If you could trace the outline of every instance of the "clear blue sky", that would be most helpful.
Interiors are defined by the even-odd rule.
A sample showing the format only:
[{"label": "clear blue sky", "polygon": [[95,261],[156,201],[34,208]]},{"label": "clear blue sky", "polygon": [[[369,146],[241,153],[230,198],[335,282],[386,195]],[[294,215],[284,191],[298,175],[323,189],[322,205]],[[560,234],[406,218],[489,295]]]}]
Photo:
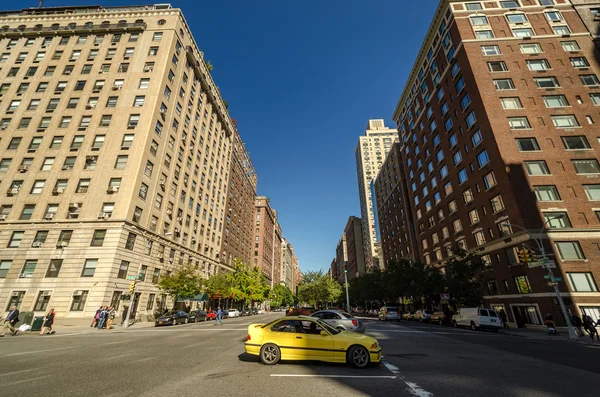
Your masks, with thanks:
[{"label": "clear blue sky", "polygon": [[[360,215],[354,149],[370,118],[384,118],[389,126],[394,126],[391,117],[438,2],[434,0],[411,1],[402,0],[172,0],[171,5],[182,9],[198,44],[214,67],[213,76],[230,108],[256,168],[259,180],[258,193],[270,197],[272,206],[278,210],[284,235],[294,246],[302,270],[328,269],[349,215]],[[83,5],[125,5],[148,4],[152,1],[116,0],[45,0],[44,6]],[[11,3],[15,9],[37,6],[37,0],[18,0]]]}]

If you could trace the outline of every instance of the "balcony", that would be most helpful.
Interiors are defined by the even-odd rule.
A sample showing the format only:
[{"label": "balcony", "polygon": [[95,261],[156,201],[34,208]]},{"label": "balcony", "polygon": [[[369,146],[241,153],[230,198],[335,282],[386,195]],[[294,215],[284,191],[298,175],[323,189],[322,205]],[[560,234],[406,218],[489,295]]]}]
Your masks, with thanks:
[{"label": "balcony", "polygon": [[0,27],[0,38],[16,38],[30,36],[57,35],[81,35],[93,33],[120,32],[141,32],[147,29],[147,23],[120,23],[108,24],[103,23],[96,25],[87,24],[83,25],[72,25],[74,24],[45,27],[39,25],[34,27],[23,27],[11,28],[7,26]]}]

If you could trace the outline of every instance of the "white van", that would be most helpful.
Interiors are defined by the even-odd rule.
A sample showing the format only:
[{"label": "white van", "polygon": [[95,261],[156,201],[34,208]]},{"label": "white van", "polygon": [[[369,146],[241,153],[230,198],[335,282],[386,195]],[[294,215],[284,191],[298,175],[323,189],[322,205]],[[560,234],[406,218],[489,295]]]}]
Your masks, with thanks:
[{"label": "white van", "polygon": [[228,310],[229,316],[229,318],[232,318],[239,317],[240,313],[237,309],[230,309]]},{"label": "white van", "polygon": [[469,327],[473,330],[482,329],[489,329],[496,333],[502,326],[501,321],[497,313],[493,309],[479,308],[460,308],[452,318],[452,323],[455,328],[462,326]]}]

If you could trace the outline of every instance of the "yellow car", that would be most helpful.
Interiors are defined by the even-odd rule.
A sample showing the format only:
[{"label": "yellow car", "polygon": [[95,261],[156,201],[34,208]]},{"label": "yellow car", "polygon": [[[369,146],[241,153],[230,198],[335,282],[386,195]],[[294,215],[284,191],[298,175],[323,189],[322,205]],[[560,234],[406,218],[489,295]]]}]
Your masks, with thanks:
[{"label": "yellow car", "polygon": [[378,363],[381,359],[381,349],[376,339],[365,335],[346,331],[340,331],[332,327],[320,319],[306,316],[288,316],[266,324],[253,324],[248,327],[248,335],[245,344],[246,353],[259,356],[262,362],[267,365],[273,365],[282,360],[313,360],[340,363],[348,363],[357,368],[365,368],[370,363]]}]

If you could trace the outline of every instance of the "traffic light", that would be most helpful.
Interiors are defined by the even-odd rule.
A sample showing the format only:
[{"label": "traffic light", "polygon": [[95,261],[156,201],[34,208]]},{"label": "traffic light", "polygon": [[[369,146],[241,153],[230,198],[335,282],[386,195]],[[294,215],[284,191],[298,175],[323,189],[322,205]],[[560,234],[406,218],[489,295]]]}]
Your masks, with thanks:
[{"label": "traffic light", "polygon": [[135,287],[135,282],[134,282],[130,284],[129,288],[129,292],[132,294],[134,293]]},{"label": "traffic light", "polygon": [[528,250],[529,259],[530,263],[537,262],[539,261],[539,258],[536,252],[532,250]]},{"label": "traffic light", "polygon": [[518,254],[520,262],[525,264],[530,262],[529,250],[525,248],[521,248],[523,249],[519,250]]},{"label": "traffic light", "polygon": [[346,263],[344,266],[344,273],[348,273],[348,267]]}]

